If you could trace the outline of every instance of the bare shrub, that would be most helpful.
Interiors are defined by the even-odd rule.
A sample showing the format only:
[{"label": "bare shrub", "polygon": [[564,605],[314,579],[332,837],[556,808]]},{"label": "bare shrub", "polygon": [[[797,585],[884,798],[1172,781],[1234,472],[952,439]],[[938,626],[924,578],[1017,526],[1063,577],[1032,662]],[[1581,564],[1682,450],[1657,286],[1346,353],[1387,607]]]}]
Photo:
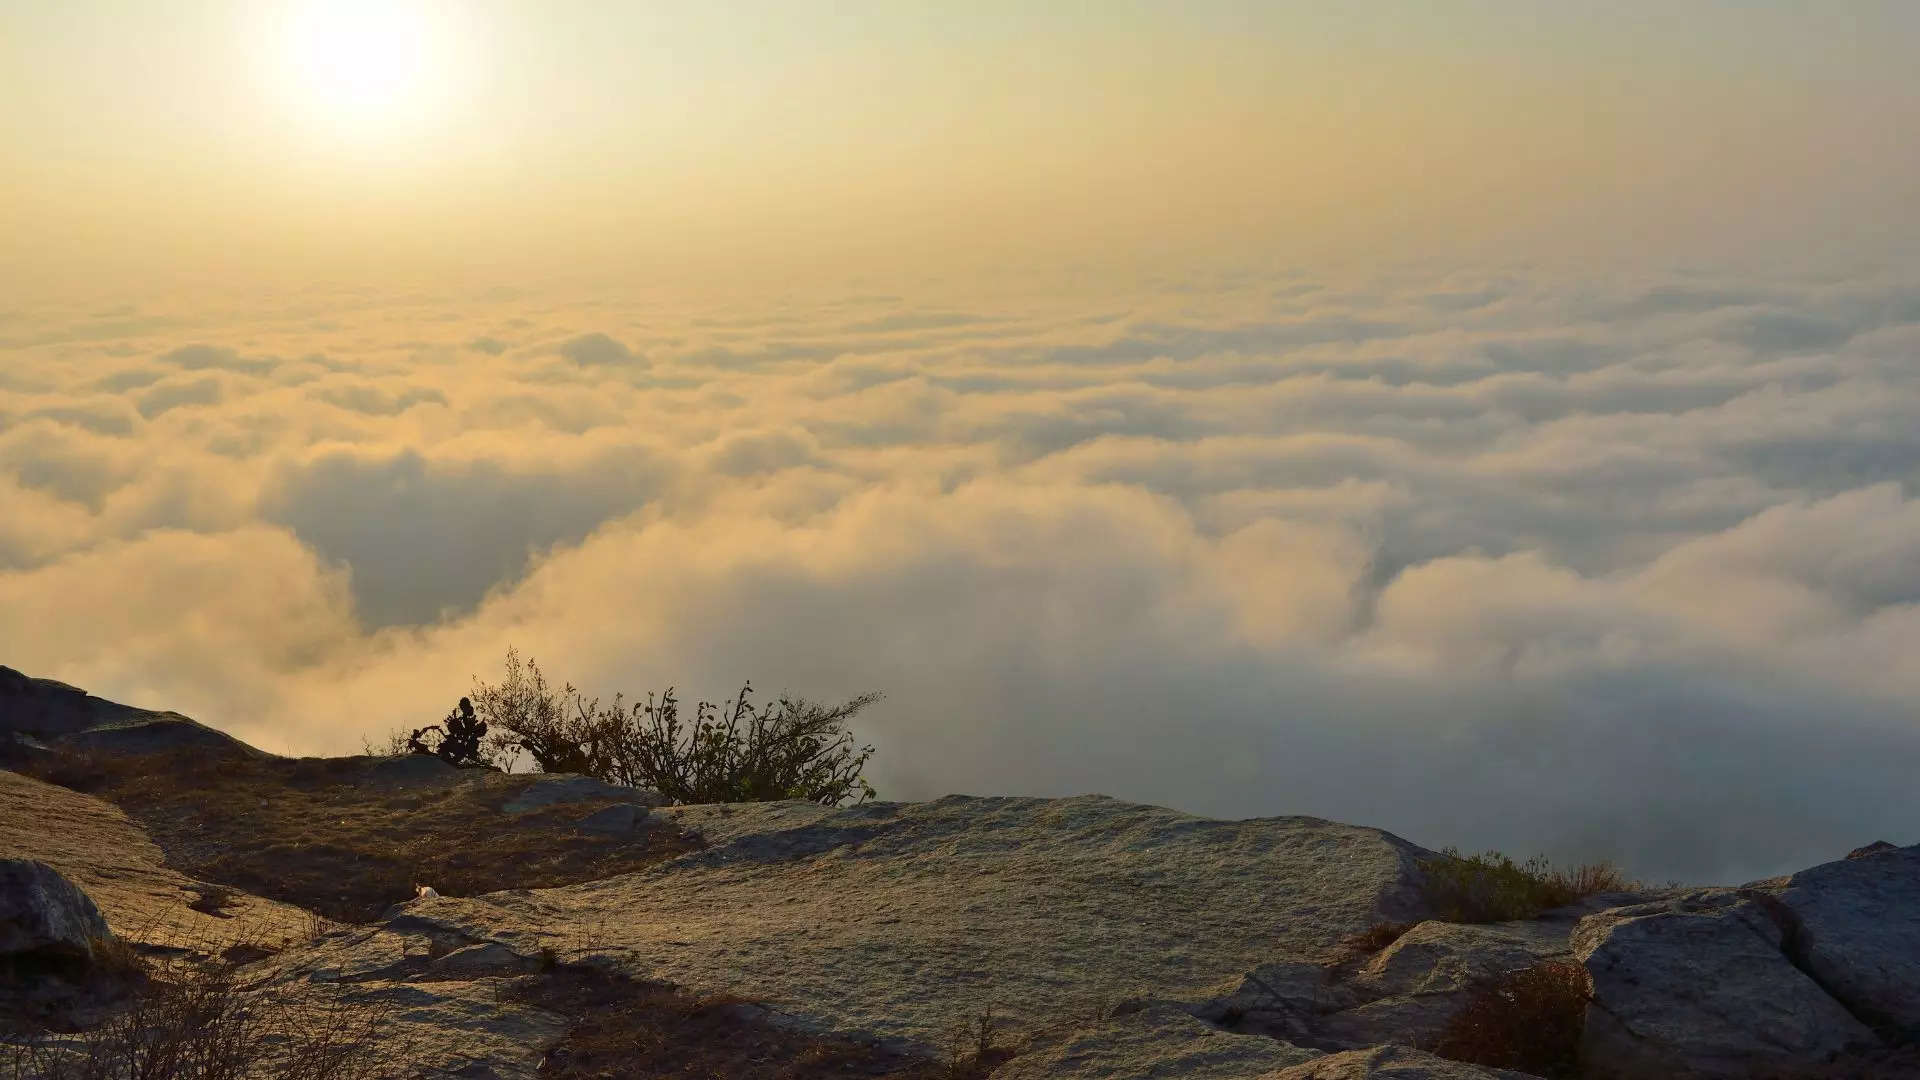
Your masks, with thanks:
[{"label": "bare shrub", "polygon": [[367,757],[384,758],[406,756],[412,752],[409,745],[409,736],[406,732],[395,730],[390,732],[382,743],[376,744],[366,736],[362,736],[362,755]]},{"label": "bare shrub", "polygon": [[1477,987],[1434,1044],[1433,1053],[1460,1061],[1556,1078],[1576,1076],[1586,1006],[1591,999],[1591,980],[1582,965],[1563,961],[1543,961],[1528,968],[1502,975]]},{"label": "bare shrub", "polygon": [[1456,848],[1446,848],[1439,858],[1423,861],[1423,895],[1440,919],[1464,923],[1483,923],[1531,919],[1545,911],[1570,904],[1597,893],[1630,889],[1633,884],[1611,863],[1584,864],[1570,868],[1556,868],[1542,856],[1518,863],[1498,851],[1463,857]]},{"label": "bare shrub", "polygon": [[994,1067],[1013,1056],[1010,1050],[1000,1045],[998,1020],[990,1006],[969,1022],[956,1025],[949,1037],[945,1074],[947,1080],[977,1080],[988,1075]]},{"label": "bare shrub", "polygon": [[620,695],[609,705],[585,697],[569,684],[554,687],[533,661],[508,650],[505,679],[499,684],[476,683],[472,696],[476,711],[496,732],[490,742],[496,754],[525,752],[543,771],[579,773],[621,785],[652,788],[679,804],[799,799],[831,806],[875,796],[861,774],[874,748],[857,744],[847,726],[853,717],[880,698],[870,693],[833,706],[787,697],[756,707],[749,684],[724,706],[699,701],[690,717],[683,714],[673,688],[628,706]]}]

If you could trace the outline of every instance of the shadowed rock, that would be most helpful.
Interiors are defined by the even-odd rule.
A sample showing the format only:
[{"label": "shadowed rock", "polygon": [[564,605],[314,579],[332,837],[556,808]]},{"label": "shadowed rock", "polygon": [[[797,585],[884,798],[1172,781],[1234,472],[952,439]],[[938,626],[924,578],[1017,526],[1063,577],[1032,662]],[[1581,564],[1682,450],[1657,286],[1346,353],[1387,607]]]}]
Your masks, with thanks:
[{"label": "shadowed rock", "polygon": [[121,753],[149,753],[162,750],[191,749],[210,754],[261,755],[260,751],[235,738],[176,713],[145,710],[94,697],[77,688],[53,680],[29,677],[11,668],[0,666],[0,745],[0,750],[16,755],[51,746]]},{"label": "shadowed rock", "polygon": [[1793,874],[1777,897],[1792,917],[1787,947],[1794,960],[1825,989],[1867,1022],[1891,1028],[1910,1040],[1920,1033],[1920,846],[1900,848],[1882,844],[1863,849],[1845,858]]},{"label": "shadowed rock", "polygon": [[32,859],[11,858],[0,861],[0,956],[15,958],[24,956],[83,964],[92,961],[95,943],[109,936],[107,924],[93,900],[48,864]]},{"label": "shadowed rock", "polygon": [[1783,950],[1785,936],[1764,895],[1732,890],[1705,890],[1669,900],[1611,910],[1585,918],[1573,935],[1574,953],[1592,976],[1594,997],[1587,1014],[1582,1054],[1590,1077],[1635,1080],[1645,1077],[1746,1077],[1822,1064],[1845,1052],[1877,1046],[1876,1036],[1791,962]]}]

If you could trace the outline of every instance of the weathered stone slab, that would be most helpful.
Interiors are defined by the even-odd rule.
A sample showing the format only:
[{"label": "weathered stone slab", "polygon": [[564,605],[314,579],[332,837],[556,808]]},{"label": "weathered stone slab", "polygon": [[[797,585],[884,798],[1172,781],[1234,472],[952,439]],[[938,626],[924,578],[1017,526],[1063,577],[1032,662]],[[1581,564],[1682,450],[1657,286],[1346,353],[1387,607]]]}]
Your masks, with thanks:
[{"label": "weathered stone slab", "polygon": [[1901,848],[1884,845],[1792,875],[1777,897],[1792,915],[1794,927],[1787,947],[1799,964],[1827,991],[1866,1021],[1903,1032],[1910,1038],[1920,1037],[1920,846]]},{"label": "weathered stone slab", "polygon": [[1413,884],[1423,850],[1385,833],[1305,818],[1216,821],[1097,796],[1053,800],[951,797],[923,804],[870,804],[838,811],[806,804],[661,809],[654,814],[725,841],[643,872],[564,888],[427,900],[408,906],[408,918],[431,921],[476,940],[497,940],[527,956],[549,947],[563,958],[596,952],[636,976],[764,1000],[800,1025],[934,1051],[954,1025],[992,1006],[1014,1035],[1057,1019],[1063,997],[1207,1001],[1222,984],[1270,962],[1323,960],[1348,934],[1419,910]]},{"label": "weathered stone slab", "polygon": [[1588,1011],[1582,1054],[1587,1073],[1594,1078],[1745,1077],[1821,1064],[1848,1050],[1875,1046],[1875,1035],[1789,961],[1783,950],[1784,933],[1762,899],[1733,890],[1706,890],[1669,900],[1612,910],[1584,918],[1572,937],[1573,952],[1591,973],[1595,998]]}]

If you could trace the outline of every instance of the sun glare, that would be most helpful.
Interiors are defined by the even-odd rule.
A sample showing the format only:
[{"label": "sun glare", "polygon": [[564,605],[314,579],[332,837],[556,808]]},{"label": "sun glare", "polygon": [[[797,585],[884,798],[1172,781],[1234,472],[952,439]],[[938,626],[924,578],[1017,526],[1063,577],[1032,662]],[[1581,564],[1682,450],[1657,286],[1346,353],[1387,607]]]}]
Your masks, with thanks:
[{"label": "sun glare", "polygon": [[310,0],[287,13],[279,29],[281,76],[294,105],[313,121],[342,135],[366,137],[429,123],[450,94],[452,28],[439,12],[425,4],[394,0]]}]

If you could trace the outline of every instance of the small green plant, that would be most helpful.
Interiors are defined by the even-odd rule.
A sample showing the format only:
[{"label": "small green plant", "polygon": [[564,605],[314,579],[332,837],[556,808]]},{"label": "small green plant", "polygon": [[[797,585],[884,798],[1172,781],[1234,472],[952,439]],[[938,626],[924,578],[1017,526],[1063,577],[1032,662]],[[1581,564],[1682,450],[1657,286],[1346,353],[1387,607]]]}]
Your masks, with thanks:
[{"label": "small green plant", "polygon": [[1632,883],[1610,863],[1582,864],[1569,869],[1555,868],[1546,858],[1537,856],[1519,864],[1505,854],[1493,851],[1465,857],[1455,848],[1446,848],[1440,857],[1422,862],[1424,897],[1438,917],[1451,922],[1479,923],[1526,920],[1596,893],[1631,889]]},{"label": "small green plant", "polygon": [[1528,968],[1499,976],[1476,987],[1432,1047],[1434,1054],[1492,1068],[1511,1069],[1551,1078],[1571,1077],[1577,1074],[1579,1044],[1583,1033],[1586,1007],[1592,996],[1590,978],[1582,965],[1563,961],[1543,961]]}]

